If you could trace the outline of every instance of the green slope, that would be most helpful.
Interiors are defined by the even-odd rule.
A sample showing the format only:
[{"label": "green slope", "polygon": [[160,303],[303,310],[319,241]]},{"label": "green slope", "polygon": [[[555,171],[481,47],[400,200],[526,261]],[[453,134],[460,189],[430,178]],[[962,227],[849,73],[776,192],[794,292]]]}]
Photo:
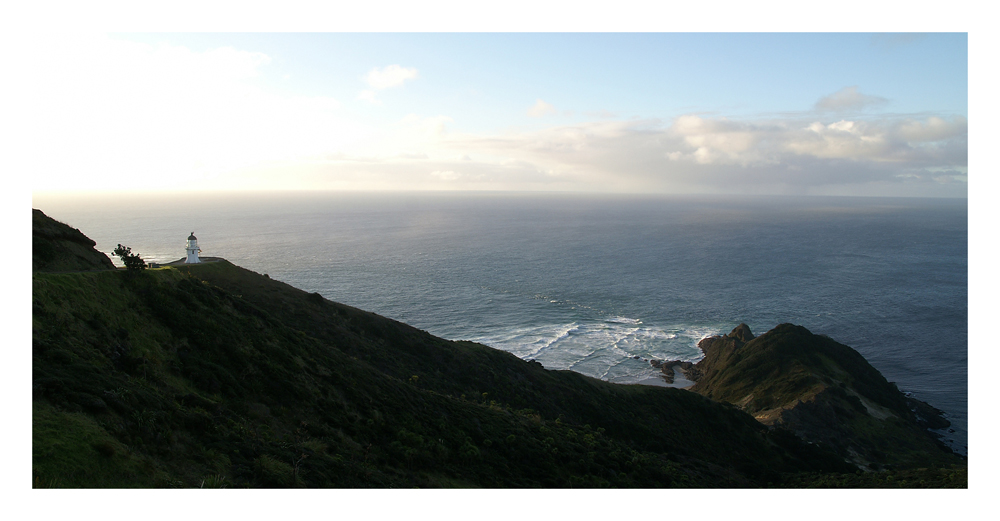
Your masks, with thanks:
[{"label": "green slope", "polygon": [[926,418],[933,418],[933,408],[906,397],[855,350],[826,337],[813,334],[803,327],[784,323],[755,338],[744,323],[728,334],[703,340],[699,345],[706,357],[694,367],[701,376],[691,390],[713,399],[735,404],[765,424],[784,426],[808,442],[820,445],[861,466],[872,468],[925,466],[931,464],[943,465],[956,462],[956,458],[926,430],[933,423],[915,414],[914,409],[921,408]]},{"label": "green slope", "polygon": [[831,453],[803,442],[783,429],[769,429],[738,409],[683,390],[611,384],[566,371],[549,371],[504,352],[473,343],[447,341],[386,318],[326,300],[224,261],[150,270],[133,277],[121,270],[33,274],[32,308],[33,386],[33,484],[42,487],[651,487],[680,486],[719,487],[816,484],[833,476],[853,476],[853,469]]},{"label": "green slope", "polygon": [[32,271],[74,271],[115,269],[113,263],[103,254],[93,249],[96,243],[78,230],[50,218],[38,209],[33,209]]}]

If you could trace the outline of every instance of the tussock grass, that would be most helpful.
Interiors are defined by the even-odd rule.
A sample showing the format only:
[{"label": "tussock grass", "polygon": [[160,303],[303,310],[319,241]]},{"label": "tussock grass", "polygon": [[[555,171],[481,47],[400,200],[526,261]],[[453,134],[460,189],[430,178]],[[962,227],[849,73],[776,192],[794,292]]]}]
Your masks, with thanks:
[{"label": "tussock grass", "polygon": [[783,483],[798,473],[850,470],[840,460],[791,436],[767,429],[744,412],[684,390],[614,385],[567,371],[549,371],[504,352],[469,342],[450,342],[383,317],[330,301],[228,263],[218,262],[146,271],[130,279],[119,271],[33,275],[34,476],[36,486],[89,487],[623,487],[741,487]]}]

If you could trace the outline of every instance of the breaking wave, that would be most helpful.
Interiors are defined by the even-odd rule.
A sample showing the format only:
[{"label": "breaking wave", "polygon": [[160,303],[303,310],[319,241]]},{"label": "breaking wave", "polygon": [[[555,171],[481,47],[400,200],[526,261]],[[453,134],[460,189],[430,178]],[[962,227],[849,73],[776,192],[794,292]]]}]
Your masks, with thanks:
[{"label": "breaking wave", "polygon": [[569,369],[591,376],[612,381],[637,381],[654,376],[659,372],[648,363],[651,359],[697,361],[703,356],[697,345],[699,340],[721,331],[707,326],[665,325],[646,324],[636,318],[614,317],[606,320],[578,321],[567,324],[542,324],[529,327],[520,327],[494,333],[490,335],[468,339],[499,349],[510,352],[525,360],[536,360],[548,369]]}]

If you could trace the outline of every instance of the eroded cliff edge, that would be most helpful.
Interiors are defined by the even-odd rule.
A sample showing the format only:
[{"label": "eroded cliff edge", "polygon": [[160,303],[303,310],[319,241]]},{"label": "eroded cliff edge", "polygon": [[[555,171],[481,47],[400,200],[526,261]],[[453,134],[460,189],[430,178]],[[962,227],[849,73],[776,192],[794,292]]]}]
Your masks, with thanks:
[{"label": "eroded cliff edge", "polygon": [[807,442],[829,449],[861,468],[878,469],[905,466],[953,458],[951,452],[928,429],[939,429],[948,426],[940,411],[927,404],[906,396],[854,349],[821,335],[816,335],[800,325],[782,324],[756,338],[746,324],[740,324],[728,334],[704,339],[698,345],[705,355],[702,360],[684,370],[685,375],[696,382],[690,390],[712,399],[735,405],[765,425],[786,428]]}]

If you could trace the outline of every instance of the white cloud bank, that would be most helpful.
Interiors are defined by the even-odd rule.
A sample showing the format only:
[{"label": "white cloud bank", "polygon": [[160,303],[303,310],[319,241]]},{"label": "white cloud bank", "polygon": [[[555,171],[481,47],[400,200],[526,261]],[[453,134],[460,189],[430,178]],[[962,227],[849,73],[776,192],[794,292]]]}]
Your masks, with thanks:
[{"label": "white cloud bank", "polygon": [[444,129],[444,121],[436,118],[412,118],[399,124],[399,135],[422,136],[409,145],[426,153],[419,156],[392,156],[342,157],[315,167],[313,180],[332,188],[347,188],[366,181],[394,189],[562,190],[640,192],[882,195],[967,196],[967,121],[962,117],[935,117],[876,120],[821,119],[740,121],[686,114],[665,124],[657,120],[596,122],[495,135],[451,134]]},{"label": "white cloud bank", "polygon": [[[190,189],[397,189],[552,190],[587,191],[968,196],[968,123],[965,117],[940,115],[888,116],[850,114],[883,102],[849,87],[817,102],[817,111],[793,117],[738,120],[689,113],[668,121],[604,119],[537,130],[473,134],[449,131],[462,122],[443,115],[409,115],[386,127],[346,119],[336,98],[289,96],[262,89],[256,80],[268,70],[269,56],[227,48],[199,53],[180,47],[152,46],[103,38],[81,40],[46,48],[45,58],[12,78],[20,89],[13,98],[29,102],[15,106],[10,122],[18,131],[9,142],[9,149],[23,157],[13,174],[31,176],[33,191]],[[394,66],[371,70],[366,80],[371,88],[392,88],[417,77],[417,70]],[[556,109],[539,98],[529,114],[552,114]]]},{"label": "white cloud bank", "polygon": [[[394,140],[407,154],[420,153],[419,159],[408,160],[405,155],[348,157],[317,166],[311,179],[330,189],[367,186],[401,189],[546,190],[649,192],[950,196],[968,196],[968,122],[963,116],[853,116],[848,114],[888,103],[884,98],[862,94],[853,86],[817,101],[816,111],[785,118],[739,120],[690,114],[669,120],[602,120],[530,131],[512,131],[500,134],[466,134],[446,132],[447,118],[406,118],[397,125]],[[557,112],[552,105],[538,99],[527,115],[537,117]]]}]

